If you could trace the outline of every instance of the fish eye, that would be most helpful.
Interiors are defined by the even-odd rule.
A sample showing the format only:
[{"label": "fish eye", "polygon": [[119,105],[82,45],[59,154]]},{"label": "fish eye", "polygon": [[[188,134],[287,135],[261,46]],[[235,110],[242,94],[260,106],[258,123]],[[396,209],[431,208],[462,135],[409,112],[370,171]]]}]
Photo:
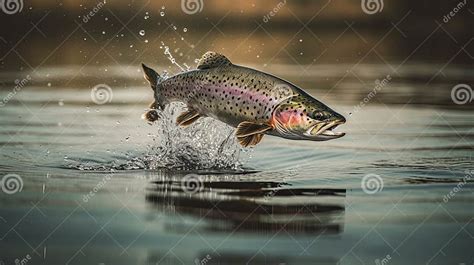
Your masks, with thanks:
[{"label": "fish eye", "polygon": [[324,118],[324,114],[321,112],[314,112],[313,115],[314,119],[321,120]]}]

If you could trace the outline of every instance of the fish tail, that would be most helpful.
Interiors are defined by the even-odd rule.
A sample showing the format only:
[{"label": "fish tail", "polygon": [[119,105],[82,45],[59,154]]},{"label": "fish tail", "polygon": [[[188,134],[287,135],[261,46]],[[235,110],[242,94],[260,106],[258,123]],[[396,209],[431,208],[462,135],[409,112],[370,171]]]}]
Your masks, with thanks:
[{"label": "fish tail", "polygon": [[144,72],[145,79],[149,82],[154,94],[155,101],[149,105],[149,110],[142,115],[144,119],[150,122],[156,121],[159,117],[157,110],[163,110],[166,103],[165,99],[162,94],[161,83],[163,79],[156,71],[142,63],[142,67]]}]

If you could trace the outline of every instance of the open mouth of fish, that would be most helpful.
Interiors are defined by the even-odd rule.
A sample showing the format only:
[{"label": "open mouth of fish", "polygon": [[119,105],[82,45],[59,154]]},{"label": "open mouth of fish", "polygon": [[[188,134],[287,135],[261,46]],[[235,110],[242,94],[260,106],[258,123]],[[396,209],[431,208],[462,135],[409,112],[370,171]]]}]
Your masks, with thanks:
[{"label": "open mouth of fish", "polygon": [[334,130],[337,127],[341,124],[345,124],[344,123],[343,121],[332,121],[327,123],[323,122],[319,123],[315,125],[308,130],[308,134],[312,136],[319,136],[319,135],[331,137],[335,138],[344,136],[346,134],[343,132],[338,132]]}]

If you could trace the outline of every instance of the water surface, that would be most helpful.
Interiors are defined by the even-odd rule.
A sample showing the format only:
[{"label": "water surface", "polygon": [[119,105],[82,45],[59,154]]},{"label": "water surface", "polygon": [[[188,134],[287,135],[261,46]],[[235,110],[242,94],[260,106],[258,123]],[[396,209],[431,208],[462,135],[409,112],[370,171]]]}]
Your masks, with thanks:
[{"label": "water surface", "polygon": [[[349,122],[340,128],[348,133],[341,139],[325,142],[292,141],[268,136],[255,148],[242,151],[233,139],[233,129],[210,119],[204,119],[185,129],[177,128],[172,120],[184,106],[171,106],[156,125],[150,126],[139,118],[151,99],[151,91],[141,80],[139,72],[124,79],[135,81],[135,85],[113,88],[113,98],[103,106],[92,102],[90,88],[49,86],[36,75],[36,84],[20,92],[0,110],[0,170],[3,175],[13,174],[22,180],[22,190],[11,194],[2,191],[0,212],[1,258],[6,265],[29,256],[32,264],[353,264],[471,264],[474,260],[472,252],[474,228],[472,224],[474,191],[472,179],[473,124],[471,111],[433,104],[419,108],[412,104],[391,104],[380,97],[354,112],[354,108],[359,102],[330,89],[311,89],[311,93],[345,115]],[[386,91],[393,102],[404,102],[396,94],[397,81]],[[428,94],[429,102],[439,102],[440,97]],[[62,73],[56,80],[67,80],[71,73]],[[2,98],[11,91],[7,88],[2,88]]]}]

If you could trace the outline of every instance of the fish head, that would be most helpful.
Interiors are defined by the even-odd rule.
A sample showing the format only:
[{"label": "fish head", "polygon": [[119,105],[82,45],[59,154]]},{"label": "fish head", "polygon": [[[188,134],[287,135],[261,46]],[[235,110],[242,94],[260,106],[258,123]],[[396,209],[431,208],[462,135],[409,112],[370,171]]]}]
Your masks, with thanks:
[{"label": "fish head", "polygon": [[346,119],[340,114],[331,109],[323,103],[315,99],[308,95],[297,95],[299,96],[294,96],[282,102],[274,109],[272,117],[272,122],[277,133],[284,138],[295,139],[300,139],[318,141],[324,141],[339,138],[345,135],[345,133],[333,131],[335,128],[340,125],[345,123]]}]

